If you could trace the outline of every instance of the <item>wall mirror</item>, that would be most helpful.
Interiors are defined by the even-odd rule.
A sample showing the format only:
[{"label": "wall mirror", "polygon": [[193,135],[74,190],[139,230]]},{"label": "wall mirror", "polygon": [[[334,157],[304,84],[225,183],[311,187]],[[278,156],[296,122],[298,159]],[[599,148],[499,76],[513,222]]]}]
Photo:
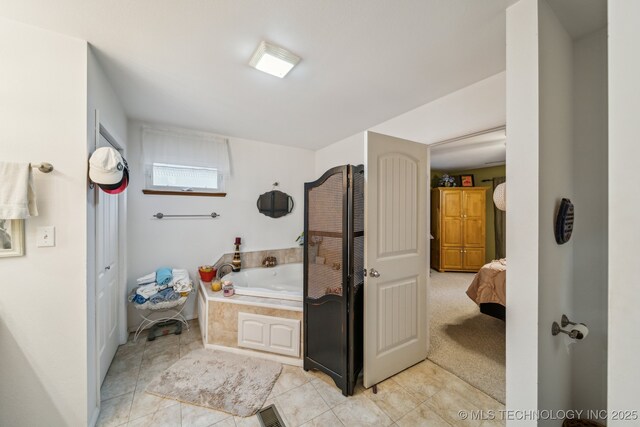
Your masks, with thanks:
[{"label": "wall mirror", "polygon": [[278,218],[286,215],[292,212],[294,205],[293,197],[283,192],[277,190],[273,190],[260,195],[257,201],[257,207],[260,213],[273,218]]}]

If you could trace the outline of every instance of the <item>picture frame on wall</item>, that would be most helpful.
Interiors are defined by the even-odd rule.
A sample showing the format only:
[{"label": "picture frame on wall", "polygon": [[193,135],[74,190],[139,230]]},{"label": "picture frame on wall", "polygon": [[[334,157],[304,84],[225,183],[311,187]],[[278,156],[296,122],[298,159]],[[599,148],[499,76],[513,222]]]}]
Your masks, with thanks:
[{"label": "picture frame on wall", "polygon": [[468,175],[460,175],[461,185],[461,187],[474,187],[474,176],[475,175],[472,174]]},{"label": "picture frame on wall", "polygon": [[7,257],[24,256],[24,220],[10,219],[0,219],[0,257]]}]

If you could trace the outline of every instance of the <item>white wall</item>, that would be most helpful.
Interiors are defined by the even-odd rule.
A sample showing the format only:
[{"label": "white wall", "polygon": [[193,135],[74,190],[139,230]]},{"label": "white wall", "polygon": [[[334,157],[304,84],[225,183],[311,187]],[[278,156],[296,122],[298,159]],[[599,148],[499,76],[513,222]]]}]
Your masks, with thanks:
[{"label": "white wall", "polygon": [[506,116],[506,72],[501,72],[405,113],[370,128],[369,130],[380,133],[422,143],[432,143],[504,125]]},{"label": "white wall", "polygon": [[572,239],[574,243],[574,273],[573,316],[576,321],[586,323],[590,329],[589,338],[573,347],[571,358],[572,362],[572,389],[573,409],[606,409],[607,386],[606,382],[607,338],[607,183],[607,31],[604,29],[575,41],[573,45],[574,95],[574,161],[574,197],[572,201],[576,207],[578,214]]},{"label": "white wall", "polygon": [[[550,329],[553,321],[559,321],[563,313],[573,318],[572,298],[574,294],[573,261],[575,239],[558,246],[554,236],[555,214],[563,197],[574,199],[573,146],[573,55],[571,38],[545,0],[540,0],[538,13],[539,23],[539,163],[538,177],[539,181],[539,222],[538,239],[539,263],[538,288],[539,295],[538,364],[539,374],[538,403],[540,409],[551,410],[571,409],[571,358],[562,336],[552,336]],[[541,420],[537,425],[556,425],[558,420]]]},{"label": "white wall", "polygon": [[367,130],[416,142],[428,144],[504,125],[506,120],[506,72],[501,72],[410,111],[402,114],[347,138],[333,143],[317,151],[315,155],[315,172],[318,177],[328,169],[339,165],[364,163],[365,155],[364,132]]},{"label": "white wall", "polygon": [[[34,171],[40,216],[26,219],[26,256],[0,259],[0,346],[2,357],[0,365],[0,426],[82,426],[87,424],[87,254],[86,202],[87,146],[86,138],[87,84],[87,46],[85,42],[0,18],[0,160],[28,162],[48,161],[56,168],[50,175]],[[50,225],[56,226],[56,247],[36,248],[36,227]]]},{"label": "white wall", "polygon": [[[506,246],[509,259],[508,282],[518,284],[507,291],[506,352],[506,409],[511,410],[536,410],[538,406],[538,275],[538,247],[530,242],[537,242],[539,229],[538,196],[539,189],[538,174],[539,163],[538,142],[539,125],[538,120],[538,25],[537,0],[522,0],[507,9],[507,92],[506,103],[509,143],[506,156],[508,191],[508,216],[506,226]],[[536,422],[532,420],[518,423],[522,425],[536,426]]]},{"label": "white wall", "polygon": [[[127,125],[127,119],[122,106],[103,70],[92,48],[87,46],[87,152],[89,156],[95,150],[96,122],[95,110],[99,110],[99,120],[122,147],[126,149]],[[88,378],[87,390],[89,419],[97,417],[96,359],[95,344],[95,284],[95,203],[94,191],[88,191],[86,200],[87,206],[87,344]],[[126,247],[125,243],[127,234],[126,225],[126,196],[122,195],[120,199],[120,221],[119,226],[121,247],[120,252],[120,278],[122,284],[126,283]],[[126,314],[123,309],[120,317],[122,324],[126,325]],[[124,288],[121,302],[124,309]]]},{"label": "white wall", "polygon": [[[296,247],[295,239],[303,230],[304,196],[304,182],[315,180],[314,165],[314,155],[313,151],[230,137],[230,148],[232,176],[227,189],[228,194],[225,198],[204,197],[142,195],[144,175],[140,159],[140,152],[143,122],[131,121],[129,125],[129,164],[131,168],[131,182],[127,190],[128,204],[128,281],[129,289],[135,287],[135,279],[162,266],[187,267],[193,279],[197,278],[197,266],[215,262],[223,253],[232,252],[234,248],[233,243],[236,236],[242,237],[241,251],[250,251]],[[278,189],[291,195],[295,204],[293,213],[277,219],[269,218],[257,211],[256,202],[259,195],[272,189],[272,183],[280,182]],[[219,213],[221,217],[214,219],[153,219],[152,215],[158,212],[169,214],[207,214],[213,211]],[[129,307],[129,327],[136,327],[141,319],[134,308]],[[187,318],[195,314],[195,297],[191,296],[185,311]]]},{"label": "white wall", "polygon": [[364,164],[365,158],[365,138],[366,132],[362,132],[334,143],[315,152],[315,179],[319,178],[322,174],[332,167],[349,164],[355,165]]},{"label": "white wall", "polygon": [[[640,26],[638,22],[640,15],[640,1],[610,0],[608,4],[609,35],[608,42],[609,148],[609,258],[608,385],[608,411],[638,409],[638,397],[640,393],[640,370],[638,366],[638,352],[640,344],[640,311],[637,306],[640,299],[640,284],[638,280],[638,243],[640,239],[640,198],[633,184],[636,180],[638,159],[640,159],[640,145],[637,140],[640,133],[640,121],[638,117],[640,110],[640,57]],[[637,425],[637,421],[609,421],[608,426]]]}]

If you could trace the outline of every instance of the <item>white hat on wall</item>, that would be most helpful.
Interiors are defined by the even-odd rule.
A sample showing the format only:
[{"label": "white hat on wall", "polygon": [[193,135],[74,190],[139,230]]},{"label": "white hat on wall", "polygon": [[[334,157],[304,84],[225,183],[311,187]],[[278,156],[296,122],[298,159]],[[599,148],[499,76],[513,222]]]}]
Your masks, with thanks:
[{"label": "white hat on wall", "polygon": [[125,163],[119,152],[113,148],[109,147],[100,147],[91,155],[89,162],[89,175],[91,180],[97,184],[111,185],[120,183],[122,181],[125,167]]}]

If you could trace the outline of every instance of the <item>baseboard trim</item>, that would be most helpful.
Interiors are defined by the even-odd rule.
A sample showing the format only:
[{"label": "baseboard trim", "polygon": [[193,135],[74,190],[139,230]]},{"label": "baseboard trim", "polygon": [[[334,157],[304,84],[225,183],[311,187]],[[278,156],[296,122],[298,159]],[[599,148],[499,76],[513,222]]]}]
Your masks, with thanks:
[{"label": "baseboard trim", "polygon": [[213,344],[205,344],[205,348],[216,350],[223,351],[235,354],[260,358],[277,362],[293,366],[303,367],[303,363],[302,359],[295,358],[273,354],[250,350],[238,348],[229,347]]}]

